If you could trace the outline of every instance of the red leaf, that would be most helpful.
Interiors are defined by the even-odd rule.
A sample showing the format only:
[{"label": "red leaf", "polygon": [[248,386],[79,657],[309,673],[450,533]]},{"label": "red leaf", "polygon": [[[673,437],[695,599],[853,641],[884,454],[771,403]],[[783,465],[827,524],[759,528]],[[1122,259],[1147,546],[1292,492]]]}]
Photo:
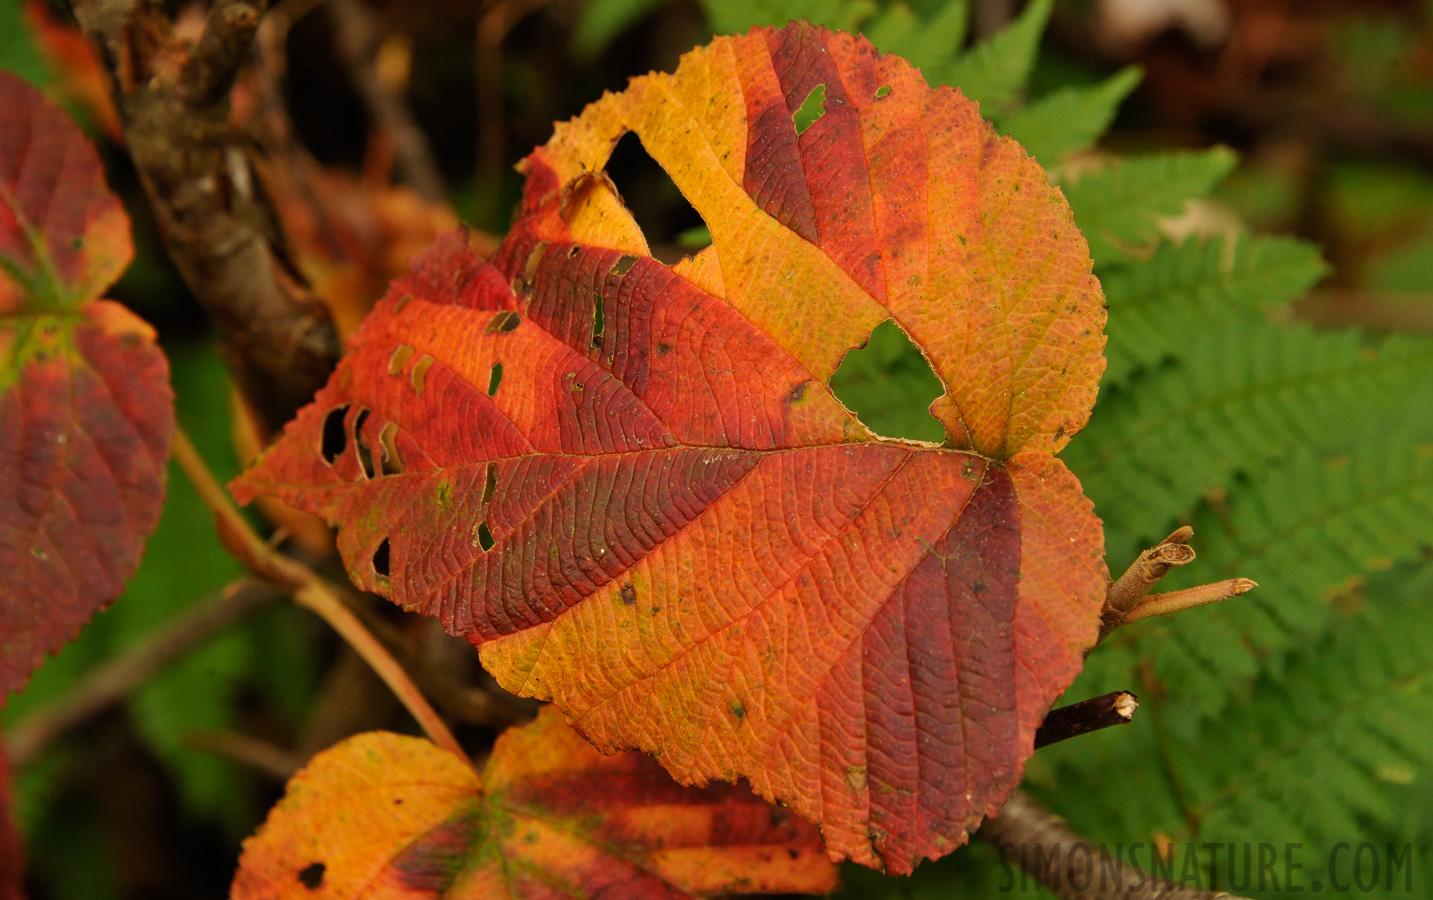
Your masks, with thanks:
[{"label": "red leaf", "polygon": [[107,190],[97,153],[65,115],[16,78],[0,71],[0,697],[23,685],[42,658],[72,638],[93,613],[120,593],[158,519],[173,414],[167,364],[149,327],[118,304],[96,299],[126,266],[131,254],[127,219],[116,197]]},{"label": "red leaf", "polygon": [[[504,687],[555,702],[600,749],[644,748],[685,783],[746,776],[757,790],[821,824],[830,851],[899,872],[956,847],[1019,781],[1040,718],[1076,673],[1095,636],[1105,582],[1100,525],[1073,476],[1052,456],[1087,420],[1103,363],[1103,303],[1085,245],[1060,194],[1016,143],[1000,138],[957,91],[929,89],[909,65],[849,36],[797,24],[718,41],[685,57],[675,75],[650,75],[597,102],[526,160],[527,188],[518,222],[488,266],[451,235],[415,264],[361,329],[333,380],[235,491],[243,499],[267,492],[341,523],[340,546],[353,580],[468,636]],[[894,318],[926,355],[947,391],[931,410],[947,426],[945,447],[878,438],[841,405],[826,385],[845,353],[883,319]],[[658,263],[601,169],[623,131],[634,130],[710,226],[714,246],[671,268]],[[798,136],[791,117],[817,83],[826,85],[825,114]]]},{"label": "red leaf", "polygon": [[319,755],[296,776],[258,834],[246,841],[231,895],[234,900],[333,897],[494,898],[605,897],[638,900],[736,892],[828,893],[837,882],[814,828],[742,790],[725,785],[701,790],[680,787],[653,762],[634,752],[603,757],[563,723],[561,715],[548,706],[530,725],[508,730],[497,742],[481,778],[454,756],[421,739],[382,733],[360,734]]}]

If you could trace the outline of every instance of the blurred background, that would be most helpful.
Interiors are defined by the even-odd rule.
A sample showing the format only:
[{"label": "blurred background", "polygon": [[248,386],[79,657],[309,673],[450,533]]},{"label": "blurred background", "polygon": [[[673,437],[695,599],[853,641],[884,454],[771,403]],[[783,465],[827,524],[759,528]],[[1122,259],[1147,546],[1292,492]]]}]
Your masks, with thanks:
[{"label": "blurred background", "polygon": [[[1097,653],[1070,699],[1130,686],[1142,694],[1154,723],[1078,741],[1031,764],[1031,783],[1052,806],[1095,837],[1167,845],[1190,839],[1412,841],[1418,886],[1426,887],[1433,775],[1428,659],[1390,639],[1428,634],[1433,507],[1425,447],[1433,437],[1427,334],[1433,331],[1433,3],[1428,0],[1094,0],[1028,4],[1005,0],[427,0],[280,0],[262,27],[253,65],[233,93],[234,127],[248,135],[292,258],[347,332],[433,234],[466,222],[488,248],[502,235],[522,186],[513,165],[585,104],[719,34],[800,15],[862,33],[974,97],[1066,186],[1111,297],[1111,372],[1083,456],[1078,438],[1067,457],[1107,521],[1111,569],[1122,570],[1142,544],[1189,520],[1213,541],[1200,582],[1234,573],[1277,585],[1254,618],[1193,614],[1181,645],[1157,625]],[[14,758],[16,815],[27,841],[32,897],[83,900],[225,896],[241,844],[307,756],[360,729],[415,730],[380,683],[313,617],[243,582],[186,481],[173,472],[164,516],[129,591],[38,673],[0,714]],[[100,71],[62,2],[0,0],[0,68],[16,71],[68,107],[95,138],[133,221],[138,258],[112,294],[155,325],[172,363],[180,422],[224,479],[264,441],[233,397],[207,321],[168,261],[121,143]],[[533,708],[492,688],[469,648],[377,601],[366,612],[389,642],[432,671],[420,681],[477,749]],[[939,438],[923,408],[939,392],[925,363],[894,328],[851,357],[836,379],[841,396],[883,434]],[[662,260],[673,261],[708,242],[701,221],[633,137],[622,142],[608,170]],[[852,896],[985,896],[1004,878],[989,849],[975,846],[902,882],[851,871]],[[1332,498],[1300,520],[1299,544],[1260,490],[1301,467],[1357,474],[1344,494],[1287,475],[1278,490]],[[1367,677],[1396,691],[1403,715],[1371,724],[1348,720],[1349,691]],[[1227,422],[1197,418],[1230,394],[1272,396],[1296,382],[1318,396],[1215,410],[1273,434],[1263,446]],[[271,509],[301,552],[340,575],[321,524]],[[1197,436],[1125,450],[1164,425],[1148,413],[1154,395],[1186,411]],[[1241,374],[1192,348],[1237,345],[1242,333],[1278,372]],[[1190,399],[1159,386],[1183,365],[1187,385],[1205,364],[1233,387]],[[1228,766],[1256,772],[1246,784],[1215,764],[1175,778],[1169,771],[1237,743],[1268,758],[1234,754]],[[1403,360],[1335,383],[1333,339],[1351,341],[1351,360]],[[160,643],[176,649],[173,663],[138,676],[122,666]],[[1322,807],[1299,805],[1310,778],[1348,786]],[[1329,712],[1289,736],[1264,726],[1325,704]],[[1093,799],[1111,771],[1131,772],[1124,799]],[[200,615],[242,589],[229,621]],[[1370,456],[1376,447],[1407,448],[1409,461]],[[1375,747],[1343,746],[1361,728]],[[1366,500],[1345,531],[1336,517]],[[1398,538],[1378,534],[1378,520],[1397,523]],[[1303,677],[1313,698],[1283,687]],[[1113,171],[1124,181],[1081,182]],[[1411,465],[1403,481],[1376,480]]]}]

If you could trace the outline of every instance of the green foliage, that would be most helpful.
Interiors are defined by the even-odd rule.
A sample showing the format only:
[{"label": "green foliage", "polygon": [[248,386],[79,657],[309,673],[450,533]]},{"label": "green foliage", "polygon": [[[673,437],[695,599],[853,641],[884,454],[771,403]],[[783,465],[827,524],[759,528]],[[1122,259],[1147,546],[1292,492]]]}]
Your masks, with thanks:
[{"label": "green foliage", "polygon": [[1078,224],[1087,238],[1097,269],[1135,255],[1135,251],[1148,248],[1158,239],[1158,219],[1181,213],[1189,201],[1207,195],[1237,165],[1237,156],[1226,148],[1218,147],[1203,151],[1161,153],[1122,159],[1062,186]]},{"label": "green foliage", "polygon": [[580,59],[590,59],[598,55],[613,39],[648,13],[660,6],[663,0],[591,0],[583,6],[571,39],[571,51]]},{"label": "green foliage", "polygon": [[1096,409],[1092,427],[1063,454],[1066,462],[1078,475],[1106,525],[1107,550],[1120,559],[1139,550],[1135,543],[1159,539],[1212,492],[1235,487],[1235,475],[1258,480],[1270,465],[1302,447],[1347,447],[1349,437],[1362,435],[1402,407],[1408,398],[1433,387],[1433,342],[1409,338],[1393,338],[1380,351],[1366,346],[1353,333],[1321,334],[1306,328],[1285,328],[1226,316],[1219,320],[1233,327],[1194,342],[1183,362],[1151,373],[1128,391],[1107,392]]},{"label": "green foliage", "polygon": [[1041,35],[1053,7],[1053,0],[1034,0],[1008,27],[946,65],[933,67],[925,72],[928,81],[957,87],[968,97],[980,103],[983,115],[988,118],[1004,112],[1013,105],[1029,76]]},{"label": "green foliage", "polygon": [[929,412],[929,406],[942,392],[941,383],[915,345],[900,327],[891,320],[877,326],[865,347],[849,352],[831,382],[833,391],[869,428],[884,436],[938,442],[944,439],[944,428]]},{"label": "green foliage", "polygon": [[1109,126],[1120,104],[1140,82],[1143,73],[1136,67],[1128,67],[1117,72],[1096,85],[1061,88],[998,120],[999,129],[1018,141],[1031,155],[1048,167],[1070,154],[1090,147]]},{"label": "green foliage", "polygon": [[1107,330],[1107,368],[1103,382],[1106,387],[1126,382],[1137,369],[1148,369],[1166,361],[1182,358],[1192,349],[1190,338],[1214,327],[1232,331],[1253,322],[1266,321],[1266,313],[1297,297],[1327,271],[1314,246],[1287,238],[1238,236],[1227,241],[1191,241],[1161,244],[1148,258],[1135,260],[1109,273],[1101,280],[1111,312]]},{"label": "green foliage", "polygon": [[[1433,567],[1403,565],[1371,581],[1362,604],[1341,612],[1320,640],[1293,656],[1284,670],[1264,674],[1227,710],[1224,721],[1185,735],[1165,722],[1181,701],[1162,695],[1159,686],[1145,682],[1140,713],[1132,726],[1081,747],[1073,742],[1047,750],[1061,794],[1051,798],[1076,826],[1096,840],[1149,841],[1157,832],[1178,841],[1303,844],[1304,894],[1332,856],[1334,873],[1348,884],[1351,854],[1332,855],[1338,842],[1407,845],[1422,858],[1406,859],[1388,895],[1425,895],[1428,888],[1429,772],[1433,770],[1433,742],[1428,741],[1428,722],[1433,711],[1433,631]],[[1242,857],[1237,857],[1232,887],[1255,896],[1281,896],[1281,892],[1239,886]],[[1119,772],[1122,790],[1107,789],[1113,772]],[[1218,859],[1228,884],[1227,857]],[[1065,795],[1081,797],[1078,803],[1062,802]],[[1414,891],[1405,888],[1411,866]]]}]

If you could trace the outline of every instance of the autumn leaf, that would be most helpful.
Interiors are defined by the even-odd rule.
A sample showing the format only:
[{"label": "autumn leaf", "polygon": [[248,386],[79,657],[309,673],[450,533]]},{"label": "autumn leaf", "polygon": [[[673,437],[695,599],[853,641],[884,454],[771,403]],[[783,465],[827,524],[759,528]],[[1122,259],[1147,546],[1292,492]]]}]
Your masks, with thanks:
[{"label": "autumn leaf", "polygon": [[123,271],[132,255],[127,218],[117,198],[106,187],[98,154],[66,115],[12,75],[0,71],[0,697],[23,685],[43,657],[73,638],[85,621],[120,592],[158,519],[173,414],[167,364],[149,326],[115,302],[97,299]]},{"label": "autumn leaf", "polygon": [[[527,188],[514,229],[487,264],[451,234],[413,265],[358,332],[332,381],[234,491],[243,500],[269,493],[343,526],[338,541],[352,579],[469,637],[503,687],[554,702],[599,749],[643,748],[686,784],[746,776],[756,791],[821,824],[829,852],[900,873],[958,846],[1019,782],[1038,724],[1093,644],[1105,582],[1100,525],[1075,479],[1053,455],[1087,420],[1103,365],[1103,303],[1085,244],[1060,193],[1015,142],[999,137],[956,90],[929,88],[905,61],[876,53],[864,39],[797,24],[717,41],[686,56],[674,74],[651,74],[596,102],[525,160]],[[827,386],[843,355],[892,318],[923,352],[946,391],[930,408],[948,435],[941,446],[872,435]],[[671,267],[659,264],[602,168],[618,138],[633,130],[709,225],[713,246]],[[792,117],[820,85],[825,112],[801,130]]]},{"label": "autumn leaf", "polygon": [[386,896],[460,898],[610,897],[636,900],[738,892],[826,893],[836,887],[836,871],[826,857],[816,830],[789,813],[762,802],[744,790],[725,785],[699,789],[680,787],[653,761],[633,752],[604,757],[567,726],[556,709],[545,707],[533,723],[511,729],[498,739],[481,777],[458,758],[422,739],[377,732],[356,736],[323,753],[296,776],[258,834],[246,841],[231,896],[235,900],[274,900],[285,897],[377,898]]}]

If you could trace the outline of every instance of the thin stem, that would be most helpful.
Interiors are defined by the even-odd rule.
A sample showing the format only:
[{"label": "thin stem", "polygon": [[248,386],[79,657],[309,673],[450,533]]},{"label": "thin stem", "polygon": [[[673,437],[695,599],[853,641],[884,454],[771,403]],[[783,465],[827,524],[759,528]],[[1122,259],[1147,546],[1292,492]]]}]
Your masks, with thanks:
[{"label": "thin stem", "polygon": [[308,567],[277,552],[255,533],[182,430],[176,429],[173,445],[174,458],[215,516],[220,539],[232,554],[258,576],[287,592],[300,604],[323,618],[373,669],[395,694],[433,742],[472,765],[469,759],[445,724],[394,658],[341,600],[336,592]]},{"label": "thin stem", "polygon": [[1123,617],[1125,623],[1156,616],[1165,615],[1239,596],[1257,587],[1257,582],[1244,578],[1235,578],[1172,592],[1150,595]]},{"label": "thin stem", "polygon": [[251,581],[232,583],[217,596],[204,600],[173,619],[142,642],[121,655],[98,666],[55,704],[21,720],[8,731],[6,741],[14,765],[22,766],[33,760],[57,737],[125,697],[170,662],[246,616],[268,605],[280,595],[269,585]]},{"label": "thin stem", "polygon": [[1051,710],[1036,732],[1034,743],[1036,749],[1096,730],[1129,723],[1139,705],[1137,695],[1127,691],[1117,691]]}]

